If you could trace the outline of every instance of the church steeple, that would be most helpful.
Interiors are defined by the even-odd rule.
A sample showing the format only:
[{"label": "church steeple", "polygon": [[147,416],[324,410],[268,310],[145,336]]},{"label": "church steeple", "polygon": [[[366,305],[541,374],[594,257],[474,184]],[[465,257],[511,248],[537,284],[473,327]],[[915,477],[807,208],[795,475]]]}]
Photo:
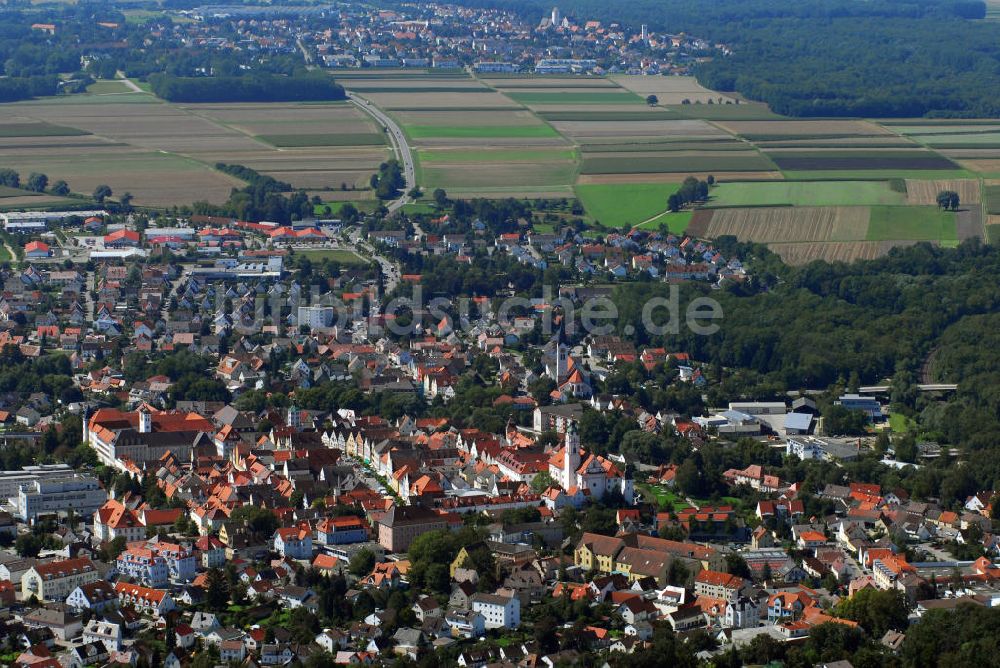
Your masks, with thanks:
[{"label": "church steeple", "polygon": [[576,472],[580,465],[579,439],[575,420],[570,420],[566,426],[562,477],[561,484],[564,490],[568,492],[570,488],[576,486]]}]

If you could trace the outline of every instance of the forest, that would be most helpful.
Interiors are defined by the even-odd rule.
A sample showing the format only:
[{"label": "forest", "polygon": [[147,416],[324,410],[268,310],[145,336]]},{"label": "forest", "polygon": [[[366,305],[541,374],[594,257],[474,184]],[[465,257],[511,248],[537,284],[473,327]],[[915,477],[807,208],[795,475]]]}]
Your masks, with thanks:
[{"label": "forest", "polygon": [[343,88],[326,75],[305,73],[288,76],[257,72],[239,76],[181,77],[165,74],[153,74],[149,78],[152,90],[157,96],[172,102],[206,103],[231,102],[327,101],[344,100],[346,96]]},{"label": "forest", "polygon": [[[580,20],[599,20],[605,23],[646,24],[652,29],[692,35],[731,47],[731,54],[697,65],[695,72],[702,85],[722,91],[736,91],[750,99],[767,102],[776,112],[793,116],[948,117],[990,117],[1000,115],[1000,102],[992,92],[1000,87],[1000,23],[979,21],[985,14],[985,3],[974,1],[932,3],[907,0],[857,3],[848,1],[732,0],[704,3],[693,0],[639,0],[627,3],[609,3],[596,0],[569,0],[559,5],[563,13]],[[459,4],[508,8],[539,17],[551,9],[548,0],[459,0]]]}]

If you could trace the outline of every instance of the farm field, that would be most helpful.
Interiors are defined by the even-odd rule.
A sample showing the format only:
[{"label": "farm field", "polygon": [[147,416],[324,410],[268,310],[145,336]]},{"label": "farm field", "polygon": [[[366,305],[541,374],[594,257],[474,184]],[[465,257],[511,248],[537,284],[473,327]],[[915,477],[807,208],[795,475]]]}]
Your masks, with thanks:
[{"label": "farm field", "polygon": [[676,104],[683,104],[686,99],[691,103],[698,101],[704,103],[710,99],[716,102],[733,98],[702,87],[694,77],[668,76],[616,75],[609,78],[614,82],[644,98],[648,95],[653,94],[657,96],[659,104],[665,105]]},{"label": "farm field", "polygon": [[769,171],[774,169],[774,164],[765,156],[753,151],[734,152],[722,152],[715,156],[705,155],[679,156],[669,153],[647,157],[628,156],[613,157],[600,154],[584,154],[581,166],[581,174],[662,173],[686,174],[704,172],[740,172]]},{"label": "farm field", "polygon": [[548,89],[543,92],[539,91],[505,92],[505,95],[516,102],[529,106],[554,105],[630,105],[645,104],[645,100],[632,92],[615,89],[589,89],[585,91],[553,91]]},{"label": "farm field", "polygon": [[930,151],[918,150],[909,151],[893,150],[841,150],[819,150],[797,151],[789,150],[769,151],[767,155],[783,171],[856,171],[887,170],[925,171],[960,169],[951,160]]},{"label": "farm field", "polygon": [[867,239],[873,241],[902,240],[921,240],[947,242],[957,242],[956,221],[956,213],[945,212],[934,206],[904,207],[891,207],[879,206],[872,207]]},{"label": "farm field", "polygon": [[[253,104],[183,105],[166,103],[144,93],[128,93],[147,99],[145,104],[118,104],[125,95],[71,97],[57,104],[42,100],[4,105],[0,113],[0,162],[24,173],[40,170],[53,180],[64,179],[75,192],[88,193],[104,182],[117,194],[131,191],[138,206],[167,206],[203,200],[215,203],[224,202],[232,188],[242,186],[243,182],[213,169],[217,162],[245,165],[290,182],[296,187],[325,189],[345,184],[367,185],[367,178],[388,155],[380,129],[349,104]],[[283,146],[279,147],[260,140],[259,135]]]},{"label": "farm field", "polygon": [[907,192],[906,203],[913,205],[922,205],[937,206],[937,194],[946,189],[958,193],[962,205],[979,204],[981,200],[979,180],[967,179],[937,180],[923,180],[907,179],[905,183]]},{"label": "farm field", "polygon": [[559,137],[558,133],[550,126],[542,124],[532,125],[491,126],[487,125],[477,126],[406,126],[405,131],[412,139],[439,138],[552,138]]},{"label": "farm field", "polygon": [[892,190],[888,181],[860,181],[796,182],[787,181],[783,182],[736,182],[720,183],[712,188],[708,207],[755,206],[836,206],[881,205],[903,204],[907,202],[907,194]]},{"label": "farm field", "polygon": [[654,184],[633,183],[629,184],[587,185],[577,185],[575,189],[578,198],[589,216],[606,226],[638,225],[665,212],[667,198],[674,192],[682,179],[678,178],[674,183]]},{"label": "farm field", "polygon": [[689,233],[699,236],[714,237],[731,234],[742,241],[752,241],[762,243],[848,241],[867,239],[870,215],[869,207],[801,207],[769,208],[761,207],[707,210],[698,210],[692,218]]},{"label": "farm field", "polygon": [[867,121],[843,120],[788,120],[766,121],[744,120],[720,121],[716,124],[729,132],[753,140],[775,138],[793,138],[835,136],[852,137],[886,135],[892,133],[887,128]]}]

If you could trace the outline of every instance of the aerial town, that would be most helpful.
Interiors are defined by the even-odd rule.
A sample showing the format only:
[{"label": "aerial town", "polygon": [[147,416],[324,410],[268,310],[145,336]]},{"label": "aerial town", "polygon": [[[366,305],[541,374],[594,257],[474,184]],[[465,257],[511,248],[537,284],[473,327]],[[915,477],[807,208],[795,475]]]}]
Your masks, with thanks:
[{"label": "aerial town", "polygon": [[197,6],[183,1],[9,2],[0,10],[0,668],[218,668],[380,666],[407,668],[738,668],[952,668],[1000,663],[1000,324],[1000,13],[977,0],[879,2],[756,0],[597,2],[593,0],[454,0],[448,3],[246,3]]},{"label": "aerial town", "polygon": [[[1000,572],[986,556],[964,562],[946,551],[997,553],[1000,545],[990,527],[995,493],[979,489],[956,511],[871,481],[817,484],[814,475],[795,477],[788,460],[842,465],[878,451],[888,422],[887,387],[854,388],[824,407],[807,394],[781,401],[707,402],[719,371],[687,351],[642,345],[617,334],[566,335],[572,305],[629,284],[702,285],[711,291],[754,281],[739,259],[692,238],[642,230],[585,239],[570,227],[538,235],[525,220],[520,231],[495,234],[477,218],[461,236],[318,218],[287,226],[199,216],[170,220],[94,211],[4,214],[5,234],[33,237],[4,272],[0,314],[5,368],[0,399],[4,464],[0,591],[5,609],[3,650],[21,665],[186,665],[200,655],[222,664],[284,665],[323,653],[337,664],[377,664],[439,652],[462,665],[574,664],[582,651],[629,655],[650,646],[656,629],[665,625],[698,646],[703,660],[762,642],[802,643],[819,624],[857,625],[844,606],[868,590],[898,599],[905,618],[965,601],[989,607],[1000,598]],[[412,320],[396,334],[386,299],[426,281],[404,269],[411,255],[469,268],[486,257],[541,272],[556,266],[570,276],[555,297],[529,299],[515,316],[479,295],[464,316],[447,303],[440,321],[411,305]],[[629,387],[634,377],[655,379],[699,409],[648,411]],[[839,433],[845,412],[859,417],[866,437]],[[904,634],[891,627],[878,639],[890,652]],[[733,463],[710,482],[709,456]],[[941,448],[922,443],[915,461],[942,456]],[[546,340],[539,335],[552,318],[562,326]],[[885,453],[889,467],[908,466]]]}]

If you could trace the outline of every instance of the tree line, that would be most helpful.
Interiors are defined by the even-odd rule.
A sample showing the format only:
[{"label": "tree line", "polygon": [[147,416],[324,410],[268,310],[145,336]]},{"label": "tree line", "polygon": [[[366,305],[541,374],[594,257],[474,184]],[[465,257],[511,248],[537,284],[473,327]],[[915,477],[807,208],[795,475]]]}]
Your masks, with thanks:
[{"label": "tree line", "polygon": [[214,102],[268,102],[291,101],[334,101],[346,99],[345,90],[330,77],[321,73],[298,73],[288,76],[257,72],[236,76],[184,77],[159,73],[150,75],[149,80],[153,93],[163,99],[173,102],[205,103]]}]

